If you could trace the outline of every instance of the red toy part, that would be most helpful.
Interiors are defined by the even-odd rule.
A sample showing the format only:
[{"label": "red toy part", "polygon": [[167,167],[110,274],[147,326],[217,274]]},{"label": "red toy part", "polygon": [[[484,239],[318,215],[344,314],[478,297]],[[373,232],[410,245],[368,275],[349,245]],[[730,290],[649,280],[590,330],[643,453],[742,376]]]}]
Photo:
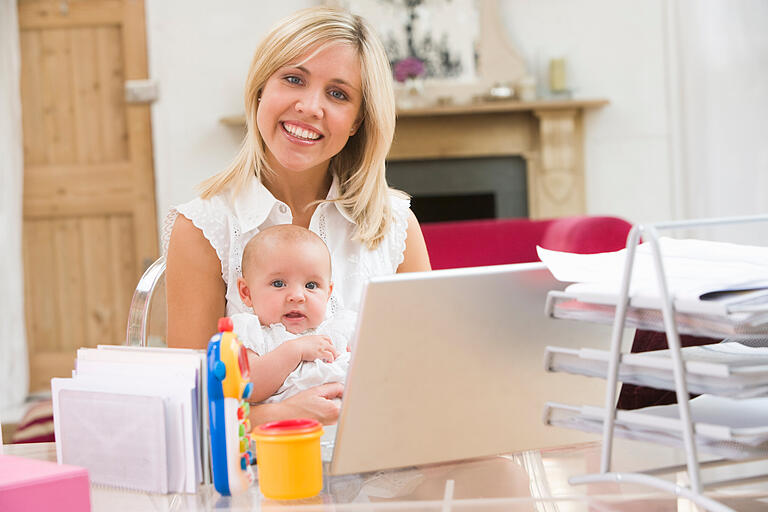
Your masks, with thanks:
[{"label": "red toy part", "polygon": [[223,317],[218,320],[217,328],[219,332],[232,332],[233,328],[233,324],[231,318],[227,317]]}]

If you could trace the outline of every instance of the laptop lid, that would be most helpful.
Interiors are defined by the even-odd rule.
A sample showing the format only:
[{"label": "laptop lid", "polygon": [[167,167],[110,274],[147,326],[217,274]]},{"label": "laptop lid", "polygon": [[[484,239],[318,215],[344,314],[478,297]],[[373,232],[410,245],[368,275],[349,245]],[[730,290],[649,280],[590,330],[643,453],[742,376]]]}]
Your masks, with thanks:
[{"label": "laptop lid", "polygon": [[602,404],[605,388],[601,380],[545,372],[543,362],[545,345],[604,347],[609,344],[611,327],[551,319],[543,314],[548,290],[564,288],[541,263],[533,263],[400,274],[372,279],[366,287],[357,326],[348,376],[329,470],[331,474],[346,474],[476,457],[597,439],[594,435],[546,426],[541,419],[545,401],[559,400],[568,402]]}]

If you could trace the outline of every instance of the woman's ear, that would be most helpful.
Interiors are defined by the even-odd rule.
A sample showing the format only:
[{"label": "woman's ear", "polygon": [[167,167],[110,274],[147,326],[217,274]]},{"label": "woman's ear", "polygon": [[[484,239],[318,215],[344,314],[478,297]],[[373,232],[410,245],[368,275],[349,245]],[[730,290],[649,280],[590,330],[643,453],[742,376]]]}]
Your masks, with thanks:
[{"label": "woman's ear", "polygon": [[361,114],[358,119],[356,119],[351,128],[349,136],[354,136],[357,132],[363,121],[363,117]]},{"label": "woman's ear", "polygon": [[241,299],[246,306],[252,308],[253,304],[250,295],[250,291],[247,283],[243,277],[239,277],[237,281],[238,292]]}]

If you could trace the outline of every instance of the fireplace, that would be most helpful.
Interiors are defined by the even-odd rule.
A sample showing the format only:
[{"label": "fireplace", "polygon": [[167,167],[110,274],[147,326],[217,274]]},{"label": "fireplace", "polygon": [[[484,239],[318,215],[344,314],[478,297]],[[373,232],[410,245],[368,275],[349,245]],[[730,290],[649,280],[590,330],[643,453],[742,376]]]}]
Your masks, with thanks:
[{"label": "fireplace", "polygon": [[411,195],[411,208],[420,222],[429,222],[494,218],[528,217],[526,172],[524,158],[506,155],[506,157],[481,157],[391,161],[387,167],[387,180],[390,185]]},{"label": "fireplace", "polygon": [[[388,179],[391,185],[404,190],[415,197],[414,208],[420,209],[419,203],[470,204],[469,210],[476,208],[487,211],[488,198],[468,197],[493,195],[495,217],[526,217],[538,219],[585,214],[583,153],[583,111],[608,104],[606,100],[541,100],[529,102],[502,100],[456,105],[441,105],[399,111],[393,145],[388,157]],[[426,208],[444,209],[433,204]]]}]

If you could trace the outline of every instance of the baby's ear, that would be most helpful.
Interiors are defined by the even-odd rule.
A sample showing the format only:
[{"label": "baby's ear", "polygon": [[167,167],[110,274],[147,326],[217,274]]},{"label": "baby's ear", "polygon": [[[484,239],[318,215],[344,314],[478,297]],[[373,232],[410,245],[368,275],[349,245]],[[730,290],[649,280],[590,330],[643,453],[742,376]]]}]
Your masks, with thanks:
[{"label": "baby's ear", "polygon": [[329,290],[328,295],[330,296],[332,294],[333,288],[333,282],[329,282]]},{"label": "baby's ear", "polygon": [[247,283],[243,277],[239,277],[237,281],[237,286],[239,295],[244,304],[248,307],[253,307],[252,301],[250,295],[250,291]]}]

